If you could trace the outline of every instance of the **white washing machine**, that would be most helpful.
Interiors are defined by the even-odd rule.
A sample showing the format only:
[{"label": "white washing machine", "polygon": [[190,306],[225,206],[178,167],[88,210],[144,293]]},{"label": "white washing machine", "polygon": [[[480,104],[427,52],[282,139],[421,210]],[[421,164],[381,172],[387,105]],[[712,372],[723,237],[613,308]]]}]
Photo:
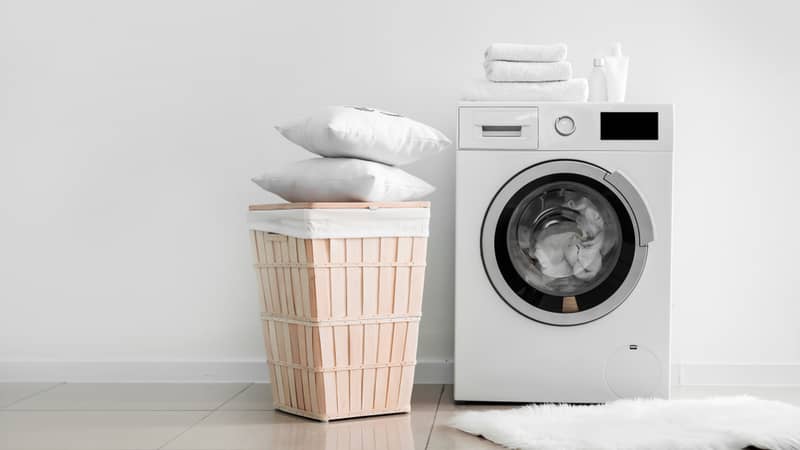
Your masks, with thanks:
[{"label": "white washing machine", "polygon": [[455,399],[463,401],[595,403],[630,397],[669,397],[670,379],[670,238],[673,129],[673,105],[558,103],[507,103],[467,102],[459,105],[456,196]]}]

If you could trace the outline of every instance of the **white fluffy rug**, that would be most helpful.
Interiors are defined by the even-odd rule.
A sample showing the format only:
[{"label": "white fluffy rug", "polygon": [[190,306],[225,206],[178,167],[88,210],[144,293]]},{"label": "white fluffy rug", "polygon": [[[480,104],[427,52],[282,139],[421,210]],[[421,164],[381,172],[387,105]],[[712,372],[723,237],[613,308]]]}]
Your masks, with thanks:
[{"label": "white fluffy rug", "polygon": [[585,406],[555,405],[533,405],[509,410],[475,411],[458,414],[451,422],[451,426],[472,434],[479,435],[509,448],[546,450],[555,449],[684,449],[701,450],[741,449],[750,446],[772,450],[800,449],[800,408],[782,402],[768,401],[746,396],[699,399],[663,400],[657,399],[621,400],[603,405]]}]

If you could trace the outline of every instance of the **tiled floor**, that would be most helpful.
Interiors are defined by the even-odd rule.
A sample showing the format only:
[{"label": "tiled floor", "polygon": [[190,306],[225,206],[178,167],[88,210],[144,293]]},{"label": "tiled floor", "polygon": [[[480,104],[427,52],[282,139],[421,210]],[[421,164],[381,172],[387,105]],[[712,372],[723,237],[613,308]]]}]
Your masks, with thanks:
[{"label": "tiled floor", "polygon": [[[511,406],[454,404],[451,385],[416,385],[414,391],[411,413],[371,418],[345,420],[324,424],[278,412],[272,408],[269,386],[257,384],[74,384],[0,383],[0,449],[16,450],[35,449],[137,449],[233,449],[330,450],[390,449],[394,450],[417,449],[499,449],[488,441],[450,429],[445,424],[458,411],[493,408],[507,408]],[[800,405],[800,387],[685,387],[674,390],[675,398],[749,393],[764,398],[781,400]]]}]

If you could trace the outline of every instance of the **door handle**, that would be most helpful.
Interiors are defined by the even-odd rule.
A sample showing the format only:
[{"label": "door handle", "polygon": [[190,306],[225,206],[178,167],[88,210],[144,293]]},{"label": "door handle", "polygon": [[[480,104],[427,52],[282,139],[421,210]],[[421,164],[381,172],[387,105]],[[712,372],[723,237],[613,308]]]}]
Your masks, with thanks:
[{"label": "door handle", "polygon": [[654,240],[654,225],[648,208],[643,198],[630,180],[617,170],[612,173],[607,173],[603,178],[618,191],[629,205],[634,217],[639,233],[639,246],[646,246]]},{"label": "door handle", "polygon": [[482,125],[481,127],[482,137],[522,137],[522,125]]}]

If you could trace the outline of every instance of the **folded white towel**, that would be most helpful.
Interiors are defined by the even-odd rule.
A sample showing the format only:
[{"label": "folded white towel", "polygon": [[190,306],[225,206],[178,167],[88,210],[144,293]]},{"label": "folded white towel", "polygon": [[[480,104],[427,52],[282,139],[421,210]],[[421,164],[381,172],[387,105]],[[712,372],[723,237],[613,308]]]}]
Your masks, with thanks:
[{"label": "folded white towel", "polygon": [[531,82],[558,81],[569,80],[572,76],[572,70],[570,62],[562,61],[550,63],[528,62],[494,61],[485,61],[484,66],[487,79],[498,82]]},{"label": "folded white towel", "polygon": [[486,60],[528,61],[531,62],[555,62],[564,60],[566,58],[567,50],[566,44],[539,45],[521,44],[497,43],[489,46],[485,53]]},{"label": "folded white towel", "polygon": [[462,96],[462,100],[487,101],[560,101],[585,102],[588,97],[588,83],[586,79],[578,78],[572,80],[534,83],[530,82],[504,82],[500,83],[482,79],[477,79],[466,84]]}]

